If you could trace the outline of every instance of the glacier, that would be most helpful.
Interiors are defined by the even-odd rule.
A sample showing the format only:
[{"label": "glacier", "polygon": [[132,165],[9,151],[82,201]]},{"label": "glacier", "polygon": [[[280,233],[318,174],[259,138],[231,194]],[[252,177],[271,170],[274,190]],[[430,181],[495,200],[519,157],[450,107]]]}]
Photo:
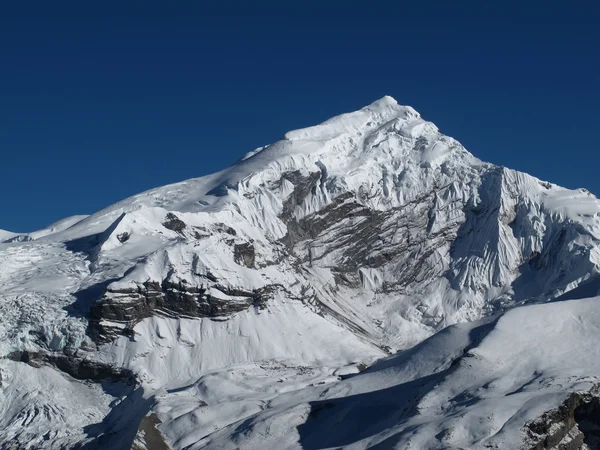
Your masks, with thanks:
[{"label": "glacier", "polygon": [[512,448],[593,447],[594,432],[580,416],[597,400],[597,338],[600,248],[600,201],[586,189],[570,190],[517,171],[481,161],[413,109],[387,96],[359,110],[338,116],[319,125],[287,133],[280,141],[251,151],[232,166],[218,173],[142,192],[89,216],[73,216],[34,233],[0,232],[0,440],[6,448]]}]

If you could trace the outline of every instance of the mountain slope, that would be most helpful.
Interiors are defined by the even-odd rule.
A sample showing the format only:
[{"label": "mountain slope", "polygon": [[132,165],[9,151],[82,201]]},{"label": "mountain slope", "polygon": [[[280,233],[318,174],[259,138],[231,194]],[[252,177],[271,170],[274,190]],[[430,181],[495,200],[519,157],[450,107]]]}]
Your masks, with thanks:
[{"label": "mountain slope", "polygon": [[[251,152],[235,165],[219,173],[143,192],[87,217],[75,217],[23,239],[8,238],[0,247],[0,318],[2,396],[14,398],[13,376],[37,378],[40,373],[20,366],[55,366],[69,384],[92,379],[100,383],[98,408],[85,423],[71,418],[63,400],[44,393],[40,407],[28,415],[53,432],[54,439],[31,445],[52,448],[85,443],[89,446],[129,446],[137,432],[136,445],[143,447],[143,435],[156,433],[153,420],[166,421],[157,437],[176,448],[212,442],[204,436],[218,430],[215,439],[228,439],[231,423],[269,410],[274,398],[290,390],[311,397],[310,384],[336,383],[339,376],[360,370],[387,354],[407,349],[452,324],[489,318],[517,305],[595,295],[599,262],[600,202],[586,190],[568,190],[512,170],[482,162],[410,108],[386,97],[358,111],[338,116],[316,126],[287,133],[283,140]],[[188,413],[204,424],[191,433],[188,425],[174,425],[162,405],[180,401],[190,406]],[[10,425],[0,439],[25,447],[32,434],[28,424]],[[445,361],[472,344],[467,343],[441,356]],[[10,424],[15,402],[0,411]],[[55,416],[39,413],[47,407],[63,411]],[[198,411],[199,402],[216,406]],[[318,439],[302,445],[319,447]],[[376,379],[371,390],[381,388]]]},{"label": "mountain slope", "polygon": [[[174,405],[159,416],[164,422],[162,430],[169,437],[182,435],[197,442],[192,448],[287,448],[300,445],[306,448],[338,448],[351,445],[356,448],[446,449],[473,448],[581,448],[597,448],[599,373],[598,344],[599,298],[515,308],[499,319],[451,326],[409,351],[379,362],[365,372],[332,385],[311,387],[277,396],[266,409],[211,434],[194,425],[190,420],[201,408],[186,412]],[[217,409],[211,405],[203,409]]]}]

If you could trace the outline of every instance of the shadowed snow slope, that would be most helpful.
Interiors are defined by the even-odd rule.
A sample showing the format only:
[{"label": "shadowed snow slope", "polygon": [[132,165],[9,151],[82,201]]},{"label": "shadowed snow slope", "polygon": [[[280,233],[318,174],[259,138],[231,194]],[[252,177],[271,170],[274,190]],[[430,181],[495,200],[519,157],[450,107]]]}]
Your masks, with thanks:
[{"label": "shadowed snow slope", "polygon": [[[358,111],[338,116],[316,126],[287,133],[282,140],[250,152],[235,165],[216,174],[157,188],[124,200],[90,216],[75,216],[28,235],[0,231],[0,417],[4,426],[0,441],[16,448],[169,448],[234,448],[335,447],[464,448],[488,445],[509,448],[552,434],[524,426],[543,412],[557,408],[576,390],[591,391],[598,369],[594,363],[596,300],[563,301],[596,295],[600,254],[600,202],[586,190],[568,190],[519,172],[482,162],[414,110],[386,97]],[[553,437],[578,442],[591,435],[571,425],[553,425]],[[94,399],[87,414],[74,413],[85,394]],[[65,396],[69,388],[82,395]],[[553,300],[553,304],[524,306]],[[42,388],[55,383],[56,391]]]},{"label": "shadowed snow slope", "polygon": [[[515,308],[496,321],[451,326],[411,350],[380,362],[361,374],[332,385],[313,387],[280,395],[269,403],[269,407],[197,441],[197,447],[226,448],[286,448],[300,446],[311,449],[350,446],[357,448],[443,449],[452,448],[520,448],[526,438],[523,425],[563,402],[571,391],[590,391],[598,384],[600,371],[599,298]],[[183,432],[170,428],[184,421],[180,416],[174,421],[171,411],[165,411],[163,428],[166,435]],[[184,431],[192,435],[197,429],[191,427]],[[564,445],[571,440],[565,434]],[[196,409],[186,414],[198,414]]]}]

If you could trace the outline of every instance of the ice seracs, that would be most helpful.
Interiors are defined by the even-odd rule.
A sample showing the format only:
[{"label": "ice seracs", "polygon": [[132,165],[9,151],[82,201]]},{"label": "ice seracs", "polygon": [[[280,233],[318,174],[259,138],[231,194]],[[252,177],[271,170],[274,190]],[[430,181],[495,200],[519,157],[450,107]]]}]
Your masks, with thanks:
[{"label": "ice seracs", "polygon": [[[423,445],[475,446],[494,439],[510,409],[512,425],[504,430],[506,443],[526,438],[520,430],[542,407],[517,415],[526,398],[511,391],[499,361],[513,358],[490,349],[517,345],[498,330],[520,323],[516,330],[531,319],[534,335],[540,314],[549,325],[553,312],[567,317],[571,308],[595,308],[594,301],[568,303],[561,300],[596,294],[600,256],[600,202],[587,191],[565,189],[520,172],[482,162],[412,109],[387,96],[357,111],[337,116],[317,126],[289,132],[279,141],[255,150],[222,172],[158,188],[133,196],[87,217],[75,217],[28,235],[0,234],[0,327],[3,380],[29,376],[33,384],[48,371],[79,387],[88,373],[111,374],[113,385],[93,390],[104,399],[87,419],[71,417],[70,404],[58,395],[32,393],[41,406],[28,412],[64,446],[131,446],[144,447],[148,433],[174,448],[228,447],[259,448],[261,442],[310,447],[355,445],[358,449],[388,440]],[[24,447],[34,431],[29,420],[8,426],[0,440]],[[557,386],[548,375],[543,384],[529,383],[547,409],[557,407],[566,397],[545,395]],[[388,388],[399,396],[382,410],[373,409],[365,419],[353,402],[358,399],[378,404]],[[549,374],[559,370],[565,392],[581,388],[560,361],[543,369]],[[482,421],[498,407],[488,425],[471,429],[454,416],[465,413]],[[467,362],[496,335],[500,336],[470,374]],[[574,377],[596,377],[596,366],[575,361]],[[0,416],[11,418],[23,400],[11,400],[10,406],[0,406]],[[370,424],[360,433],[339,418],[347,416]],[[585,336],[561,318],[556,323],[578,339]],[[135,387],[113,378],[131,371],[137,379]],[[3,384],[0,394],[15,399],[15,385]],[[398,355],[356,375],[380,358],[400,351]],[[316,431],[316,422],[336,430],[330,436]],[[524,385],[536,375],[524,369],[518,380]],[[502,387],[492,391],[487,378],[494,373]],[[513,307],[556,300],[556,306]],[[459,376],[472,381],[469,385],[444,381]],[[420,385],[418,398],[409,395],[411,383]],[[484,393],[492,392],[499,400],[489,403]],[[44,407],[56,408],[57,414],[43,415]],[[552,338],[535,338],[541,347]],[[419,433],[407,439],[409,429]],[[51,442],[35,444],[52,448]]]}]

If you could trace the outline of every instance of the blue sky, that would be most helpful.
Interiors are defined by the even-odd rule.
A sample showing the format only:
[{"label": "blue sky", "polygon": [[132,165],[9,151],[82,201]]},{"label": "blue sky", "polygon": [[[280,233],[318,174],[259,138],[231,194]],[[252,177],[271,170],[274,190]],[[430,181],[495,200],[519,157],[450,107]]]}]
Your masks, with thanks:
[{"label": "blue sky", "polygon": [[0,228],[23,232],[35,230],[68,215],[89,213],[143,190],[220,170],[254,148],[278,140],[286,131],[320,122],[334,115],[359,108],[387,94],[413,107],[481,159],[511,167],[572,188],[585,187],[600,195],[599,161],[600,47],[599,7],[593,2],[483,2],[479,1],[365,2],[219,2],[155,2],[151,1],[105,2],[3,2],[0,8]]}]

